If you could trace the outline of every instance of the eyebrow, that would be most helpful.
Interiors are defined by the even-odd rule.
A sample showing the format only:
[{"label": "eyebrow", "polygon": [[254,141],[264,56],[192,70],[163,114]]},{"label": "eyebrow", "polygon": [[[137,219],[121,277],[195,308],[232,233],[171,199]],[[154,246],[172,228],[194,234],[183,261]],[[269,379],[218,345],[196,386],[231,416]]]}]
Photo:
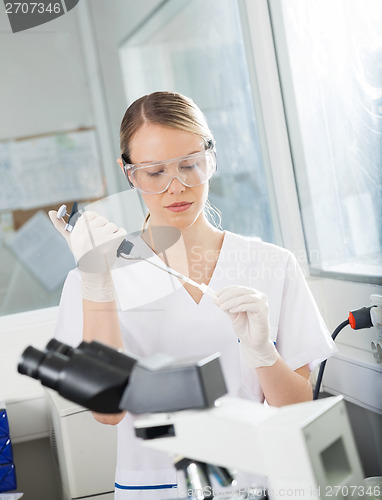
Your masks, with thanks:
[{"label": "eyebrow", "polygon": [[183,155],[179,157],[171,158],[163,160],[159,160],[143,161],[139,163],[135,163],[135,165],[150,164],[160,164],[164,163],[168,161],[171,161],[182,158],[187,157],[194,154],[204,152],[205,150],[197,150],[192,152],[187,154],[188,155]]}]

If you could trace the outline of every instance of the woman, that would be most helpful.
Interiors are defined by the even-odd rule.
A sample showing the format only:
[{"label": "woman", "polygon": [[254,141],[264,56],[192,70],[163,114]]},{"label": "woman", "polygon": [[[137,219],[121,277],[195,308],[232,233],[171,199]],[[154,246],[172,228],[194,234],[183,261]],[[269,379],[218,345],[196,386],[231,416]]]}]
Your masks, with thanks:
[{"label": "woman", "polygon": [[[147,263],[109,271],[87,273],[77,270],[70,272],[63,291],[57,333],[59,340],[75,344],[83,340],[98,340],[143,357],[160,351],[179,358],[204,356],[219,351],[229,394],[279,406],[313,399],[309,380],[310,368],[336,351],[295,259],[289,251],[261,241],[217,229],[208,220],[206,214],[209,181],[216,168],[214,141],[203,114],[191,100],[179,94],[168,92],[157,92],[138,99],[127,109],[121,125],[121,157],[118,161],[131,186],[139,190],[149,211],[148,230],[142,234],[141,244],[153,248],[153,262],[165,260],[167,265],[200,283],[208,284],[217,294],[217,300],[206,296],[197,288],[170,277]],[[185,495],[173,487],[178,483],[170,457],[163,453],[148,450],[135,438],[131,414],[95,415],[100,422],[118,424],[119,442],[115,499],[170,498]],[[95,213],[89,212],[80,218],[71,235],[64,231],[64,223],[56,219],[56,212],[51,212],[51,218],[56,227],[67,239],[78,262],[90,247],[89,232],[96,245],[110,242],[109,254],[112,258],[125,232]],[[162,254],[150,239],[150,228],[169,227],[178,230],[181,237]],[[135,304],[133,308],[122,306],[130,301]]]}]

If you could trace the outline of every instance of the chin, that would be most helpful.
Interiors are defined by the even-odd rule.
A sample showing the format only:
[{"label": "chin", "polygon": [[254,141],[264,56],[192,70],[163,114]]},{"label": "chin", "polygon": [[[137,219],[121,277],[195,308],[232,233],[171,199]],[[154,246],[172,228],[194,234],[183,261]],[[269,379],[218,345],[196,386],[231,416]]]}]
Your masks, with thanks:
[{"label": "chin", "polygon": [[164,214],[166,215],[162,220],[166,225],[170,226],[175,227],[180,230],[189,228],[197,221],[201,214],[201,210],[195,213],[195,209],[190,213],[176,213]]},{"label": "chin", "polygon": [[167,218],[167,225],[175,227],[181,230],[183,229],[187,229],[188,228],[194,224],[197,218],[188,216],[189,217],[185,217],[178,216],[174,217]]}]

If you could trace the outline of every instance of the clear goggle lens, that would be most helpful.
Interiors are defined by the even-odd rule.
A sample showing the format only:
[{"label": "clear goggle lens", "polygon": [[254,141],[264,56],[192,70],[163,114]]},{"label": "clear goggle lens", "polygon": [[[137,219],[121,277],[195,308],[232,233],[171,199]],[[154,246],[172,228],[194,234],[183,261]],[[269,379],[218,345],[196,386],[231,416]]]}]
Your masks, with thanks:
[{"label": "clear goggle lens", "polygon": [[125,164],[124,167],[125,174],[137,189],[144,193],[153,194],[158,194],[166,191],[174,178],[177,178],[181,183],[187,187],[194,187],[202,184],[208,181],[216,170],[216,160],[214,151],[210,149],[201,152],[178,158],[161,162],[142,165],[133,165]]}]

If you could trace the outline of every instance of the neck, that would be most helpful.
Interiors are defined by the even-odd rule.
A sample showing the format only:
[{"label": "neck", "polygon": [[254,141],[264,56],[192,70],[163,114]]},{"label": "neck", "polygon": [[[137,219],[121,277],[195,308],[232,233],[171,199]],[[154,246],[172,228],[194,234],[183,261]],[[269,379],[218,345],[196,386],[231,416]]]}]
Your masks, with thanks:
[{"label": "neck", "polygon": [[181,233],[184,244],[186,248],[190,248],[196,246],[209,246],[209,243],[212,239],[216,238],[218,234],[221,234],[221,231],[212,226],[203,213],[201,213],[197,220],[190,226],[186,228],[181,229]]},{"label": "neck", "polygon": [[[207,219],[203,211],[192,225],[184,228],[180,228],[179,230],[181,234],[177,244],[172,247],[173,252],[177,249],[180,243],[182,247],[188,253],[195,248],[200,248],[200,249],[220,246],[224,233],[212,225]],[[147,230],[142,235],[143,240],[156,252],[157,252],[155,241],[154,241],[150,232],[150,228],[159,226],[162,224],[157,224],[155,220],[149,218]]]},{"label": "neck", "polygon": [[[181,234],[180,241],[181,239],[185,249],[190,249],[194,247],[209,247],[212,241],[216,240],[222,236],[222,231],[214,227],[207,219],[203,211],[192,225],[184,228],[180,228],[179,230]],[[156,221],[149,218],[147,231],[152,227],[160,226],[162,224],[157,224]],[[143,235],[143,239],[146,240],[146,239]]]},{"label": "neck", "polygon": [[[169,267],[199,282],[209,282],[220,252],[224,237],[224,233],[210,224],[202,213],[198,218],[190,227],[180,229],[181,237],[177,239],[171,247],[166,248],[164,252],[159,250],[159,246],[155,242],[155,238],[151,238],[154,232],[150,232],[150,227],[155,228],[155,220],[151,221],[148,230],[141,236],[144,240],[165,263]],[[209,256],[208,260],[202,265],[203,256],[208,252]]]}]

